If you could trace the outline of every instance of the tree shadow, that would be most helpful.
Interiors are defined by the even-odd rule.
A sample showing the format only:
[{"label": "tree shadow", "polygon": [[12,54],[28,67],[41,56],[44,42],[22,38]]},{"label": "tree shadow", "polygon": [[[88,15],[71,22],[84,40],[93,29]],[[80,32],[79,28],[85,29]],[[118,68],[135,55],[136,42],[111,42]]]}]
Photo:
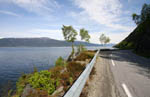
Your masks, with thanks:
[{"label": "tree shadow", "polygon": [[[138,70],[138,73],[148,77],[149,79],[150,77],[150,59],[139,56],[135,54],[130,50],[117,50],[115,51],[101,51],[100,53],[100,57],[111,60],[111,59],[115,61],[126,62],[130,63],[129,64],[129,65],[136,66],[140,67],[141,69]],[[111,55],[112,53],[112,57]]]}]

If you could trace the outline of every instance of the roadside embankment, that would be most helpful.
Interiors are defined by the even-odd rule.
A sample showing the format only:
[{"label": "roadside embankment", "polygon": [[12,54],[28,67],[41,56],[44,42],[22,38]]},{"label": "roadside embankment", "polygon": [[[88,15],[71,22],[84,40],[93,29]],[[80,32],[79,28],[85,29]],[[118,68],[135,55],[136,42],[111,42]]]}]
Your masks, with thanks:
[{"label": "roadside embankment", "polygon": [[87,50],[89,51],[84,51],[80,53],[71,61],[65,61],[63,58],[59,57],[55,64],[55,67],[52,68],[48,70],[43,70],[39,72],[36,69],[33,73],[29,74],[25,74],[21,76],[19,79],[16,86],[16,93],[12,96],[15,97],[52,97],[62,97],[68,90],[80,75],[84,70],[86,68],[86,64],[88,64],[93,58],[96,52],[95,51],[91,51]]}]

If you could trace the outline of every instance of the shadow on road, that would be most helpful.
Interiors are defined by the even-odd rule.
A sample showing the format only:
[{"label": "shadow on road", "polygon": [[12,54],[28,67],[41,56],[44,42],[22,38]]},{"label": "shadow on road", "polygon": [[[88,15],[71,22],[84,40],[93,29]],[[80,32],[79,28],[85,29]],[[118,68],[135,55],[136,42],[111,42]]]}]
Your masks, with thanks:
[{"label": "shadow on road", "polygon": [[[114,51],[101,51],[100,53],[100,57],[106,58],[109,59],[113,59],[114,61],[129,62],[129,65],[137,66],[143,68],[141,69],[140,69],[138,73],[146,76],[149,78],[150,78],[150,59],[145,58],[140,56],[135,55],[137,54],[132,53],[132,51],[128,50],[118,50]],[[110,55],[111,53],[113,56],[112,58]]]}]

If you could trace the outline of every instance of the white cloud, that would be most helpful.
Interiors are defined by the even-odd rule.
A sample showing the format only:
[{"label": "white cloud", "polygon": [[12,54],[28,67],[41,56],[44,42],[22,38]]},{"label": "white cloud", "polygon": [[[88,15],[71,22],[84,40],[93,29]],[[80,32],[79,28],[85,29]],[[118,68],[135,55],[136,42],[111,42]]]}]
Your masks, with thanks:
[{"label": "white cloud", "polygon": [[54,0],[4,0],[6,1],[1,2],[3,1],[0,2],[5,3],[3,2],[8,3],[12,3],[24,9],[29,12],[32,12],[37,14],[44,15],[51,14],[49,13],[55,11],[53,9],[59,8],[61,6]]},{"label": "white cloud", "polygon": [[85,21],[89,21],[86,19],[89,18],[89,20],[93,20],[98,23],[114,29],[119,30],[129,31],[129,30],[133,29],[132,27],[123,25],[119,23],[119,22],[124,19],[121,18],[121,14],[123,14],[123,11],[121,10],[122,6],[121,2],[119,1],[121,0],[72,0],[76,3],[74,4],[83,10],[79,13],[71,13],[71,15],[75,17],[76,16],[80,15],[78,19],[82,20],[82,18],[87,20]]},{"label": "white cloud", "polygon": [[9,11],[0,10],[0,13],[3,14],[14,16],[19,17],[21,16],[17,14]]},{"label": "white cloud", "polygon": [[98,32],[96,33],[90,33],[91,39],[90,37],[90,42],[93,43],[98,43],[99,44],[100,43],[99,40],[100,33]]},{"label": "white cloud", "polygon": [[[124,33],[119,34],[121,33],[109,33],[105,34],[109,37],[110,37],[111,40],[110,43],[119,43],[120,42],[127,37],[130,33],[131,32],[122,32]],[[90,41],[90,42],[94,43],[98,43],[99,45],[100,41],[99,43],[99,38],[102,33],[103,32],[96,32],[94,33],[90,33],[91,38]],[[106,33],[105,31],[104,33]]]},{"label": "white cloud", "polygon": [[[79,23],[89,25],[94,24],[94,22],[98,24],[96,25],[95,23],[95,26],[99,27],[102,26],[99,33],[98,31],[96,32],[90,33],[91,37],[91,39],[90,39],[92,43],[99,43],[99,38],[100,34],[104,33],[111,38],[111,43],[117,43],[119,42],[129,35],[129,33],[136,27],[134,26],[128,26],[130,21],[130,14],[131,12],[127,10],[123,10],[122,8],[123,6],[120,0],[72,0],[76,6],[80,8],[82,10],[79,12],[71,12],[70,15],[76,19],[79,20]],[[117,31],[116,33],[114,32]]]},{"label": "white cloud", "polygon": [[15,31],[7,32],[0,32],[1,37],[12,37],[21,38],[19,37],[23,38],[38,37],[48,37],[53,39],[62,40],[63,40],[63,36],[61,30],[57,29],[59,30],[42,29],[30,29],[32,30],[22,31],[17,31],[13,32]]},{"label": "white cloud", "polygon": [[32,36],[39,37],[48,37],[59,40],[63,40],[63,38],[62,31],[58,29],[54,30],[48,29],[33,29],[29,31],[26,32],[31,33],[34,35]]},{"label": "white cloud", "polygon": [[[22,37],[22,38],[26,37],[24,38],[37,37],[48,37],[54,39],[60,40],[64,40],[62,32],[60,29],[53,30],[49,29],[30,29],[32,30],[23,31],[25,32],[21,31],[13,32],[14,31],[8,32],[0,32],[1,37],[14,37],[18,38]],[[124,32],[120,34],[121,33],[109,33],[106,31],[103,32],[104,33],[108,36],[109,36],[111,40],[110,43],[117,43],[119,42],[129,35],[129,32]],[[90,40],[91,43],[98,43],[99,45],[100,41],[99,43],[99,38],[102,33],[102,32],[95,32],[93,33],[89,33],[91,37]],[[77,39],[78,40],[80,40],[80,36],[78,34]]]},{"label": "white cloud", "polygon": [[44,29],[33,29],[28,32],[33,32],[38,33],[36,32],[49,33],[60,33],[62,31],[60,30],[56,30]]},{"label": "white cloud", "polygon": [[107,33],[107,34],[110,38],[111,39],[111,43],[119,43],[120,42],[127,37],[130,33],[131,32],[123,32],[121,33]]}]

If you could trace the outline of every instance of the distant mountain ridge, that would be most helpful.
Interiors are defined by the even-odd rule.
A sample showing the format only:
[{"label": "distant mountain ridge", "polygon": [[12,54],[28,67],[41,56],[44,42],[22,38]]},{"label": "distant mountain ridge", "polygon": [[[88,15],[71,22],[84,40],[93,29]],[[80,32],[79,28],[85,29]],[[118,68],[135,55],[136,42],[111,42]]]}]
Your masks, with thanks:
[{"label": "distant mountain ridge", "polygon": [[[57,40],[45,37],[40,37],[42,38],[4,38],[0,39],[0,47],[58,47],[67,46],[71,46],[71,43],[65,41]],[[82,44],[86,46],[101,46],[98,44],[89,43],[85,42],[77,41],[73,44],[77,45]]]}]

